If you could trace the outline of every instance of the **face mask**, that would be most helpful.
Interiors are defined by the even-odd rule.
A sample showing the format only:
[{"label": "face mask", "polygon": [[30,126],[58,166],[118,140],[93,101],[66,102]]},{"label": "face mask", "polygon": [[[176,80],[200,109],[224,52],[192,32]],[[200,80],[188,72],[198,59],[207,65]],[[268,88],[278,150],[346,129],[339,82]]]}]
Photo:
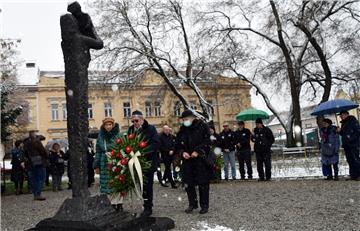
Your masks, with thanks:
[{"label": "face mask", "polygon": [[183,122],[183,124],[186,128],[187,127],[191,126],[192,122],[193,121],[187,120]]}]

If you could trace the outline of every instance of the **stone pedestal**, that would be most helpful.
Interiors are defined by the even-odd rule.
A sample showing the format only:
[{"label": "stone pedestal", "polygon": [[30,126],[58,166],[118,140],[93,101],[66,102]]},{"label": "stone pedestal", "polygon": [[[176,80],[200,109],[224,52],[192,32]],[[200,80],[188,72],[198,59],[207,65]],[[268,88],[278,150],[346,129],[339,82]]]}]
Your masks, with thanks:
[{"label": "stone pedestal", "polygon": [[144,231],[149,230],[156,231],[165,230],[169,230],[175,227],[175,223],[172,219],[164,217],[137,217],[127,212],[118,212],[113,209],[106,195],[94,196],[96,197],[67,199],[54,217],[43,220],[38,223],[35,228],[29,230],[44,231],[135,231],[140,230]]}]

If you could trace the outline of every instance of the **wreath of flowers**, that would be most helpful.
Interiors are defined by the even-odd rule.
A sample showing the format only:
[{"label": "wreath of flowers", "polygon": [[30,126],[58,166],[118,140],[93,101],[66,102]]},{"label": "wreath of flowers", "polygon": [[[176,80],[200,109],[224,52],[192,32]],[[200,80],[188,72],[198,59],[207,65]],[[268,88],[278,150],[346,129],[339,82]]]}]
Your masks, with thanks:
[{"label": "wreath of flowers", "polygon": [[144,177],[144,173],[150,168],[151,163],[144,156],[150,148],[147,142],[143,140],[142,136],[137,134],[132,133],[134,134],[122,135],[115,140],[114,148],[108,158],[108,164],[109,178],[108,185],[109,189],[111,189],[113,193],[120,193],[120,197],[124,197],[130,192],[134,192],[136,185],[134,184],[140,185],[140,177],[136,171],[134,171],[134,175],[135,183],[132,177],[130,170],[129,162],[133,157],[134,153],[140,153],[141,155],[137,157],[141,167],[142,173],[142,178]]}]

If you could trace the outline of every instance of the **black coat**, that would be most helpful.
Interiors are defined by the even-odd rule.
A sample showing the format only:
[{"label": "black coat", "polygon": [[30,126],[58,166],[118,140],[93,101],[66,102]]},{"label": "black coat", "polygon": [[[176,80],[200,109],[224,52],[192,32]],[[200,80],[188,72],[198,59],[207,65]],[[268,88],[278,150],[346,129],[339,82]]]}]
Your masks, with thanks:
[{"label": "black coat", "polygon": [[235,149],[235,135],[233,131],[229,130],[230,131],[225,131],[223,130],[219,135],[220,140],[219,141],[220,146],[223,152],[225,149],[229,149],[230,151],[234,151]]},{"label": "black coat", "polygon": [[351,148],[352,147],[359,147],[360,145],[360,130],[359,123],[355,117],[350,115],[346,119],[341,121],[341,129],[340,133],[342,140],[342,144],[344,148],[347,147]]},{"label": "black coat", "polygon": [[251,138],[251,139],[254,143],[254,150],[257,154],[260,153],[270,153],[271,151],[271,147],[275,140],[272,132],[268,127],[263,126],[261,129],[257,128],[254,129],[254,134]]},{"label": "black coat", "polygon": [[150,125],[145,119],[144,122],[140,129],[135,132],[135,130],[134,125],[130,126],[128,130],[128,134],[134,133],[143,135],[144,142],[145,140],[149,146],[147,153],[145,153],[145,155],[148,161],[151,161],[151,166],[150,171],[156,171],[158,163],[158,159],[157,154],[159,150],[160,145],[160,141],[159,136],[155,127],[156,126]]},{"label": "black coat", "polygon": [[171,156],[169,153],[171,151],[175,152],[175,136],[171,135],[172,134],[166,135],[165,133],[161,133],[159,137],[160,137],[160,146],[159,150],[161,154],[161,157],[164,162],[172,162],[173,159],[175,155],[175,153],[174,152]]},{"label": "black coat", "polygon": [[24,179],[24,175],[25,171],[23,167],[22,168],[21,163],[24,163],[24,154],[22,150],[18,148],[13,148],[11,151],[12,160],[11,161],[12,166],[11,175],[11,180],[15,182],[18,181],[20,181]]},{"label": "black coat", "polygon": [[33,166],[31,161],[31,157],[37,156],[41,156],[42,162],[44,167],[46,167],[48,164],[48,154],[41,141],[39,140],[41,139],[36,138],[34,139],[28,138],[24,140],[24,154],[26,167],[27,169],[31,169]]},{"label": "black coat", "polygon": [[220,138],[218,134],[217,133],[213,133],[215,134],[210,135],[211,144],[211,148],[219,147],[220,145]]},{"label": "black coat", "polygon": [[64,162],[65,156],[64,152],[60,150],[59,153],[61,154],[59,154],[53,150],[52,149],[49,153],[49,166],[50,174],[55,175],[60,175],[64,174]]},{"label": "black coat", "polygon": [[[207,124],[202,121],[195,119],[190,127],[181,126],[180,130],[176,138],[176,151],[181,157],[183,161],[182,164],[183,182],[191,185],[204,184],[209,183],[213,169],[206,164],[205,158],[209,155],[211,143],[210,138],[210,133],[209,128]],[[185,160],[182,155],[185,151],[191,155],[195,151],[200,155],[196,158],[192,158]]]},{"label": "black coat", "polygon": [[237,149],[239,152],[246,151],[251,149],[250,143],[251,133],[249,129],[245,128],[244,129],[235,131],[235,144],[240,144],[240,147],[237,146]]}]

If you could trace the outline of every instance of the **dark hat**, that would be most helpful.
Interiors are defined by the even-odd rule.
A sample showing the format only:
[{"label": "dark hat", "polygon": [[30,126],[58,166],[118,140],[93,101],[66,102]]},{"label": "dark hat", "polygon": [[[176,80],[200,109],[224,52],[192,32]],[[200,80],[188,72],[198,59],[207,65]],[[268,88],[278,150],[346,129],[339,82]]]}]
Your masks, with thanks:
[{"label": "dark hat", "polygon": [[263,124],[263,122],[261,118],[257,118],[255,121],[255,123],[259,124]]},{"label": "dark hat", "polygon": [[349,114],[349,112],[345,110],[344,110],[339,113],[338,114],[338,115],[345,114]]},{"label": "dark hat", "polygon": [[183,111],[180,117],[181,118],[185,118],[190,116],[194,116],[194,113],[190,110],[186,110],[184,111]]},{"label": "dark hat", "polygon": [[143,113],[140,111],[136,110],[132,112],[132,116],[143,116]]},{"label": "dark hat", "polygon": [[238,121],[238,125],[245,125],[244,121]]},{"label": "dark hat", "polygon": [[332,121],[330,119],[326,118],[322,121],[330,125],[332,125]]}]

